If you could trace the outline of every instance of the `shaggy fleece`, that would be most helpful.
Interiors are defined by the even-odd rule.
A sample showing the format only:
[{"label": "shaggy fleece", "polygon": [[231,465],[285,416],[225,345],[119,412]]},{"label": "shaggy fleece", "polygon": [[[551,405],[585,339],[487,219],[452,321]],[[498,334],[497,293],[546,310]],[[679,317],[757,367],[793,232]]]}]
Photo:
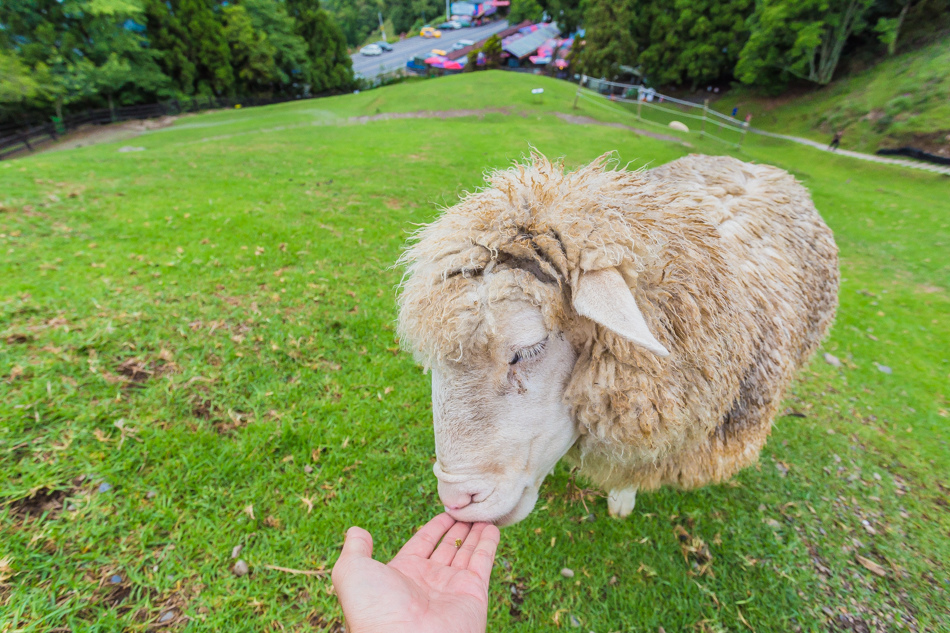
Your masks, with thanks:
[{"label": "shaggy fleece", "polygon": [[[493,330],[493,304],[507,300],[529,301],[540,309],[549,330],[566,335],[579,355],[564,394],[582,436],[567,455],[590,480],[607,490],[634,486],[642,490],[668,485],[690,488],[725,479],[757,459],[789,382],[829,329],[836,308],[839,279],[836,244],[805,188],[784,170],[723,157],[692,155],[649,171],[629,171],[613,166],[607,154],[573,173],[535,154],[530,162],[488,175],[488,188],[470,194],[421,231],[399,261],[406,269],[399,301],[399,336],[421,364],[466,364],[484,359]],[[575,313],[571,295],[582,273],[612,267],[620,270],[654,335],[672,354],[658,358]]]}]

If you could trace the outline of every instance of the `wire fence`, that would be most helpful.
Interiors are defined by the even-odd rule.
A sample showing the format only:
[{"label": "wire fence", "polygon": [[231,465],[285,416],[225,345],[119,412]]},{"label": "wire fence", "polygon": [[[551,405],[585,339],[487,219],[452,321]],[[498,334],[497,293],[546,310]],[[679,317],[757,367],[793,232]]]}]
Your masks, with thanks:
[{"label": "wire fence", "polygon": [[626,84],[591,78],[583,75],[579,84],[575,98],[575,105],[581,99],[620,114],[633,115],[640,121],[669,129],[692,133],[696,133],[724,144],[740,148],[749,129],[749,124],[710,109],[707,101],[700,104],[665,95],[645,86]]}]

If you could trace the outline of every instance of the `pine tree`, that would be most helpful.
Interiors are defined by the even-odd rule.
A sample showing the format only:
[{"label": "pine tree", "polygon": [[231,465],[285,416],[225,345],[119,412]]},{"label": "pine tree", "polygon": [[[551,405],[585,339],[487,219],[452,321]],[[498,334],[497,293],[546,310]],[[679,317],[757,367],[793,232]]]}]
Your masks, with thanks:
[{"label": "pine tree", "polygon": [[671,7],[669,0],[637,1],[633,14],[633,38],[640,46],[636,61],[655,84],[691,84],[692,88],[725,78],[730,78],[741,50],[750,33],[745,21],[754,9],[753,0],[674,0]]},{"label": "pine tree", "polygon": [[345,39],[339,28],[330,17],[320,6],[319,0],[287,0],[288,13],[293,17],[296,23],[296,33],[302,37],[308,48],[310,60],[309,72],[307,77],[313,93],[320,93],[330,91],[348,90],[354,83],[351,60],[347,52]]},{"label": "pine tree", "polygon": [[236,86],[238,94],[251,94],[270,91],[274,85],[280,82],[280,71],[274,59],[275,49],[264,32],[255,31],[250,16],[243,5],[230,5],[223,10],[225,25],[224,32],[230,48],[232,65],[236,76]]},{"label": "pine tree", "polygon": [[296,94],[302,92],[303,84],[307,83],[310,63],[307,44],[296,31],[296,22],[287,12],[284,3],[273,0],[242,0],[242,5],[246,10],[256,31],[264,35],[274,50],[273,54],[279,81],[282,91]]},{"label": "pine tree", "polygon": [[158,61],[165,74],[173,80],[180,92],[193,95],[198,72],[197,66],[187,44],[189,35],[178,18],[171,10],[164,0],[145,0],[145,15],[150,48],[158,53]]},{"label": "pine tree", "polygon": [[197,72],[194,90],[199,93],[229,94],[234,92],[234,77],[231,65],[230,52],[222,24],[213,13],[211,0],[178,0],[171,2],[173,10],[185,31],[189,48],[189,57],[195,65]]},{"label": "pine tree", "polygon": [[632,24],[632,15],[630,0],[592,0],[586,15],[586,25],[585,44],[579,60],[581,71],[595,77],[614,78],[619,72],[619,65],[631,65],[636,62],[637,46],[631,34]]}]

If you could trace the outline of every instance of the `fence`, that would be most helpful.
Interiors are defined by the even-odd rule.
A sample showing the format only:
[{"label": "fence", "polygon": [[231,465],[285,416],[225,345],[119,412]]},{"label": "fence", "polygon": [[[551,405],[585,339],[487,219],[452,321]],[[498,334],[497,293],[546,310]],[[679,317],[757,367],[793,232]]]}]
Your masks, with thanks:
[{"label": "fence", "polygon": [[[575,107],[580,98],[604,108],[625,114],[634,114],[638,121],[688,132],[697,131],[702,136],[740,148],[749,129],[748,124],[710,109],[707,101],[700,104],[661,94],[650,88],[590,78],[585,75],[581,77],[575,97]],[[684,120],[699,122],[687,125]]]},{"label": "fence", "polygon": [[126,106],[113,109],[98,109],[66,116],[62,119],[21,129],[11,125],[0,126],[0,160],[25,151],[32,151],[43,144],[56,140],[62,135],[86,125],[100,125],[125,121],[146,119],[221,108],[261,106],[317,97],[323,94],[303,97],[256,98],[252,97],[242,98],[213,97],[178,99],[152,104]]}]

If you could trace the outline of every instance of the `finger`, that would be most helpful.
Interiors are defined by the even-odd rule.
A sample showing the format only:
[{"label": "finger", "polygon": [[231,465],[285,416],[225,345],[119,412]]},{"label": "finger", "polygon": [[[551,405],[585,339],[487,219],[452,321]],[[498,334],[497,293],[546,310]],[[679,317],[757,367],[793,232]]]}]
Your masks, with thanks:
[{"label": "finger", "polygon": [[447,513],[442,513],[432,519],[411,537],[398,553],[396,557],[412,555],[428,558],[435,549],[441,537],[456,523]]},{"label": "finger", "polygon": [[354,526],[348,529],[340,555],[333,567],[332,574],[334,581],[353,560],[361,558],[371,558],[373,549],[373,540],[371,535],[367,530]]},{"label": "finger", "polygon": [[434,562],[444,565],[450,565],[458,552],[462,543],[466,538],[471,530],[471,523],[458,522],[450,528],[430,558]]},{"label": "finger", "polygon": [[487,587],[489,580],[495,556],[500,539],[500,531],[495,525],[487,524],[481,532],[479,540],[468,564],[468,569],[476,573]]},{"label": "finger", "polygon": [[473,525],[467,537],[458,549],[452,562],[452,567],[459,569],[468,569],[469,562],[475,550],[483,532],[486,524],[482,523],[478,523]]}]

